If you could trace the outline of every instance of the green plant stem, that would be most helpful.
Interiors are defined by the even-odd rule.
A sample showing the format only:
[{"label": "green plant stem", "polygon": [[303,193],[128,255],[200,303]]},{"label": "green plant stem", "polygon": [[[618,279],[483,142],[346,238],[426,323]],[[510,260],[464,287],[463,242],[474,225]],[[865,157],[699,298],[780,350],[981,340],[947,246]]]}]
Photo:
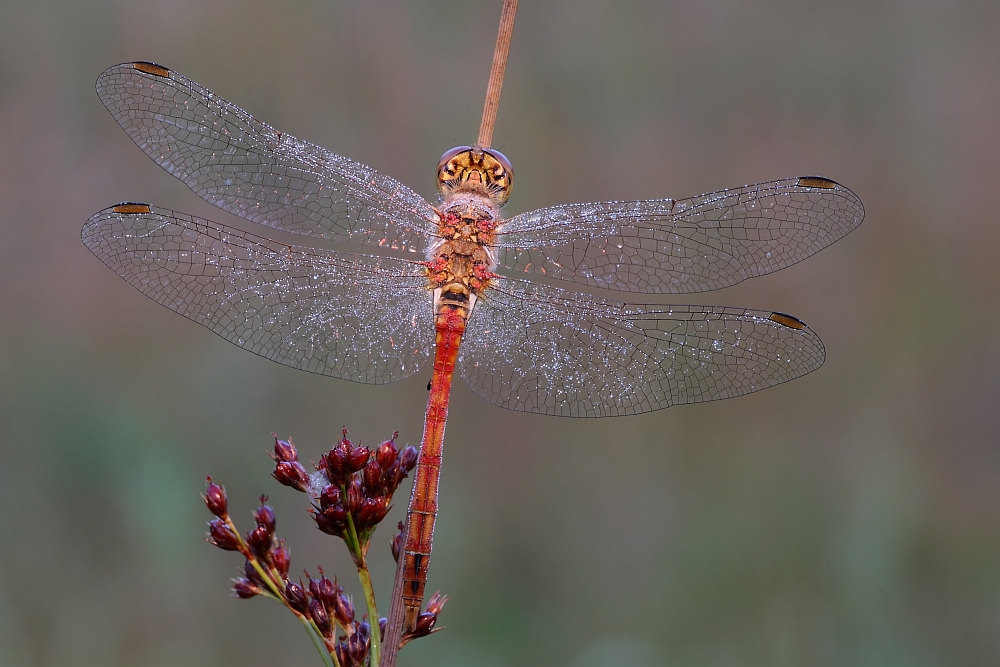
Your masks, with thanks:
[{"label": "green plant stem", "polygon": [[316,649],[320,654],[324,664],[327,667],[341,667],[335,653],[329,651],[324,640],[321,637],[312,622],[304,616],[297,615],[313,642]]},{"label": "green plant stem", "polygon": [[367,565],[364,551],[362,547],[351,515],[348,512],[347,519],[348,535],[349,539],[348,544],[357,567],[359,578],[362,585],[368,611],[371,643],[370,647],[371,665],[375,666],[379,665],[381,649],[381,634],[375,597],[370,575]]},{"label": "green plant stem", "polygon": [[319,653],[326,667],[340,667],[339,662],[334,652],[329,651],[320,633],[318,628],[312,620],[289,607],[276,582],[276,575],[264,567],[250,552],[231,519],[227,518],[226,522],[239,540],[241,553],[245,556],[263,580],[271,590],[267,595],[282,602],[302,623]]}]

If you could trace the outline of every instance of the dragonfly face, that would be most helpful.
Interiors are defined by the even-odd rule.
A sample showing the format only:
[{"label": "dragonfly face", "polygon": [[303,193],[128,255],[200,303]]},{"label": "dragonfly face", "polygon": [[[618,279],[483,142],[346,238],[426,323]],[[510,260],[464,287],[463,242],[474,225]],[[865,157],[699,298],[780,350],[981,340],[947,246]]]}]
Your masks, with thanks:
[{"label": "dragonfly face", "polygon": [[500,207],[505,204],[509,196],[513,181],[512,168],[508,159],[501,153],[493,149],[476,147],[460,146],[447,151],[438,162],[438,191],[446,198],[451,194],[463,191],[481,192],[492,198]]}]

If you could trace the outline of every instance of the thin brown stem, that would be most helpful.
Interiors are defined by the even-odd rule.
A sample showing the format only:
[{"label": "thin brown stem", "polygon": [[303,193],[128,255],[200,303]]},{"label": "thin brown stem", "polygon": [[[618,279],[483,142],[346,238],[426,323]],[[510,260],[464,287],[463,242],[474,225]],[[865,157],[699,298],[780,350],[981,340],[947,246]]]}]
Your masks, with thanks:
[{"label": "thin brown stem", "polygon": [[484,148],[490,147],[495,124],[501,91],[509,50],[518,0],[504,0],[499,30],[492,65],[482,119],[477,142],[477,146]]}]

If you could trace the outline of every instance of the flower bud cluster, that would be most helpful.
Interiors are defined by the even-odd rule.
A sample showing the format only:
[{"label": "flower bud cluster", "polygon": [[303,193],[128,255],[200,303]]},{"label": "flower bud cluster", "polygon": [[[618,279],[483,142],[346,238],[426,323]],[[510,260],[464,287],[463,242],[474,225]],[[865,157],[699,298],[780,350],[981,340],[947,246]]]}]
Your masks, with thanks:
[{"label": "flower bud cluster", "polygon": [[285,441],[280,440],[276,434],[272,434],[275,439],[274,452],[269,454],[275,462],[275,469],[271,475],[282,484],[300,491],[305,492],[309,483],[309,475],[298,460],[298,453],[291,440]]},{"label": "flower bud cluster", "polygon": [[401,482],[416,465],[417,451],[412,445],[399,450],[395,443],[396,433],[372,452],[366,447],[352,445],[344,428],[341,441],[322,458],[317,466],[324,484],[318,494],[317,503],[312,512],[318,528],[325,533],[344,538],[348,536],[348,516],[352,520],[354,528],[361,540],[366,541],[372,530],[388,513],[392,496]]}]

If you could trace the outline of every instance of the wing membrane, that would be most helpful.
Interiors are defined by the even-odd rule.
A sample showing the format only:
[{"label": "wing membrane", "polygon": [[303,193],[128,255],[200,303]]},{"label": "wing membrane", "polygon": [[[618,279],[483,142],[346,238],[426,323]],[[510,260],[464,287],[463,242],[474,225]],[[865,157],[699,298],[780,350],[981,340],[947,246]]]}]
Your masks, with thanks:
[{"label": "wing membrane", "polygon": [[820,177],[799,177],[719,191],[684,200],[659,200],[562,205],[521,214],[503,224],[498,238],[500,266],[519,274],[538,274],[599,288],[638,293],[690,293],[719,289],[790,266],[845,236],[862,222],[865,210],[857,196],[846,187]]},{"label": "wing membrane", "polygon": [[423,269],[419,265],[402,260],[332,252],[284,245],[234,228],[168,210],[142,205],[121,205],[101,211],[90,218],[82,230],[82,240],[95,255],[139,291],[164,306],[204,326],[230,342],[266,358],[297,369],[369,384],[397,382],[418,370],[432,352],[434,330],[431,298]]},{"label": "wing membrane", "polygon": [[428,237],[436,233],[433,208],[411,189],[369,167],[277,131],[193,81],[173,71],[143,63],[128,63],[110,67],[97,79],[97,91],[104,104],[137,145],[159,165],[190,187],[199,196],[227,211],[260,224],[303,235],[418,252],[426,250]]},{"label": "wing membrane", "polygon": [[757,391],[809,373],[823,364],[825,352],[818,335],[795,319],[770,312],[710,306],[655,306],[612,301],[501,277],[476,304],[461,347],[459,372],[474,392],[491,404],[514,410],[560,416],[595,417],[637,414],[676,405],[722,399]]}]

